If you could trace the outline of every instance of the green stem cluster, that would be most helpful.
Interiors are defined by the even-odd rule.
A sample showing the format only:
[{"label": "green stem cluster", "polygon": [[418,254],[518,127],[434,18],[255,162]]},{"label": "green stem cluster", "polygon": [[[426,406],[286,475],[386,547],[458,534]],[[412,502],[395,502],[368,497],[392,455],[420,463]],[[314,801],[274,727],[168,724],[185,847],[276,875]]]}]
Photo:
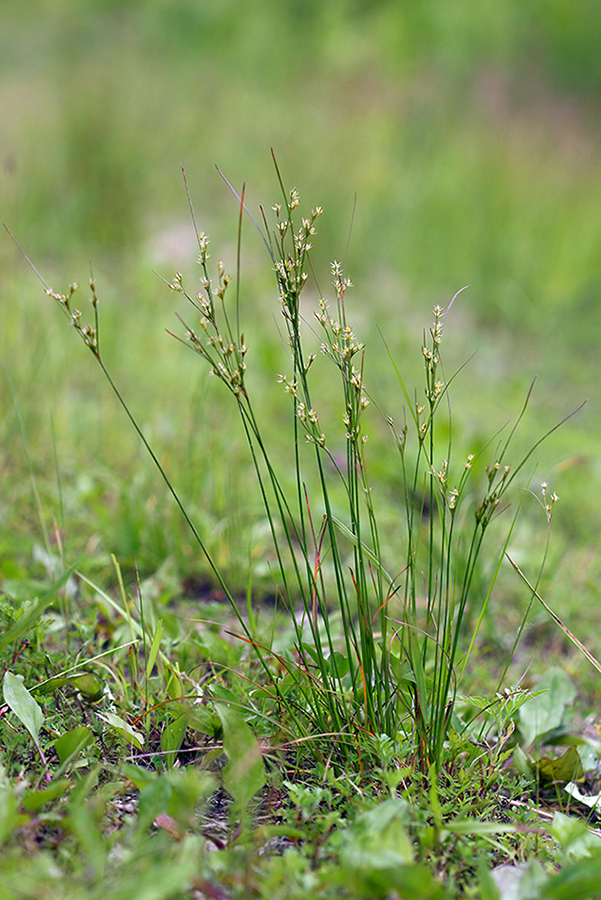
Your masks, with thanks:
[{"label": "green stem cluster", "polygon": [[[364,345],[357,341],[347,319],[345,297],[351,283],[339,262],[332,263],[335,312],[322,295],[315,316],[321,336],[321,351],[338,372],[342,394],[345,454],[337,454],[323,430],[313,399],[312,367],[316,356],[305,351],[301,298],[320,206],[297,224],[299,200],[296,190],[286,191],[276,165],[283,201],[274,205],[275,224],[270,227],[262,209],[263,228],[256,224],[273,264],[292,371],[278,377],[292,400],[295,488],[290,497],[273,464],[246,383],[246,343],[240,327],[240,250],[244,189],[240,201],[237,287],[234,313],[229,306],[230,279],[220,261],[215,281],[210,272],[207,236],[194,225],[198,242],[201,292],[188,294],[178,272],[168,286],[187,299],[199,315],[200,330],[185,324],[185,338],[175,337],[205,360],[214,376],[224,383],[237,405],[258,481],[277,561],[281,594],[296,634],[296,657],[276,658],[260,645],[244,618],[179,496],[107,370],[100,354],[98,304],[94,281],[90,279],[95,325],[81,325],[81,314],[72,307],[73,284],[68,295],[57,294],[46,287],[90,349],[171,492],[260,661],[266,680],[265,688],[294,723],[295,733],[320,745],[320,736],[338,735],[330,758],[373,743],[374,736],[386,735],[392,741],[410,742],[423,772],[438,768],[453,712],[458,683],[465,670],[522,503],[512,519],[489,588],[466,643],[463,639],[473,606],[472,588],[487,530],[506,493],[538,444],[512,470],[504,458],[529,399],[492,465],[486,468],[485,489],[478,504],[466,490],[475,459],[469,455],[453,485],[449,381],[444,374],[440,350],[448,309],[434,308],[434,323],[424,338],[425,400],[412,399],[391,355],[416,437],[410,441],[408,425],[397,431],[392,418],[387,419],[399,452],[405,502],[398,517],[405,534],[405,555],[400,577],[388,575],[367,468],[363,416],[370,402],[364,383]],[[438,424],[443,400],[448,408],[441,455]],[[307,444],[313,449],[313,478],[306,478]],[[340,486],[346,502],[344,522],[337,513]]]}]

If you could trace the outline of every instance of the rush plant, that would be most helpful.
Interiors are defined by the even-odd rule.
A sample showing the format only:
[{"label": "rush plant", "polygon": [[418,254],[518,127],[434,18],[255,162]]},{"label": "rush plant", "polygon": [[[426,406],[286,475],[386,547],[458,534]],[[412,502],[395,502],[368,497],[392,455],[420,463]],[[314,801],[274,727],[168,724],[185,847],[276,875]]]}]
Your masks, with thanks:
[{"label": "rush plant", "polygon": [[[81,314],[73,305],[74,284],[65,295],[45,286],[95,357],[166,482],[237,615],[245,639],[251,643],[261,665],[260,689],[293,737],[306,742],[320,759],[341,763],[370,753],[382,738],[406,749],[424,774],[438,770],[454,710],[456,697],[526,492],[520,494],[502,540],[496,540],[490,585],[475,604],[473,584],[490,526],[520,475],[528,486],[525,467],[539,441],[512,466],[509,461],[510,445],[529,398],[508,438],[498,443],[480,484],[470,484],[476,461],[471,454],[457,465],[453,459],[449,387],[440,355],[445,325],[453,300],[446,310],[437,305],[422,344],[425,384],[413,398],[391,354],[391,362],[406,409],[403,427],[384,415],[398,458],[403,490],[396,525],[404,533],[402,557],[391,558],[381,537],[368,466],[366,409],[380,410],[364,381],[365,345],[355,336],[347,311],[347,296],[352,284],[340,262],[332,263],[332,300],[319,293],[312,317],[301,300],[310,268],[311,245],[322,210],[318,206],[302,217],[297,190],[286,191],[276,165],[282,199],[272,207],[271,223],[262,208],[260,225],[252,218],[272,262],[290,369],[277,377],[290,400],[292,446],[288,457],[294,473],[280,471],[267,443],[247,377],[247,350],[243,330],[239,257],[235,291],[222,263],[211,270],[208,236],[198,230],[190,203],[199,252],[200,291],[188,291],[179,272],[167,285],[189,302],[198,320],[175,337],[196,353],[228,390],[240,416],[272,536],[279,592],[295,634],[295,653],[277,656],[253,634],[252,617],[244,618],[182,502],[106,368],[101,353],[96,287],[90,280],[94,324],[81,324]],[[323,364],[331,365],[339,386],[340,418],[323,424],[320,405],[331,407],[332,378],[324,379]],[[239,241],[246,207],[243,190],[240,197]],[[548,515],[557,496],[545,500]]]}]

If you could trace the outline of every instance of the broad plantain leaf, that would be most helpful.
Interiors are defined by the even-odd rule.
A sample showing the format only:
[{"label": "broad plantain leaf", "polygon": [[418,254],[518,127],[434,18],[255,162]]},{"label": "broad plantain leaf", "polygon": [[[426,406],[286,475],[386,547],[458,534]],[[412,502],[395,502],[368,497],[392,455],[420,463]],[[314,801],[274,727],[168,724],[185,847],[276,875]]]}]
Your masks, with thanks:
[{"label": "broad plantain leaf", "polygon": [[538,772],[540,781],[553,783],[562,782],[571,782],[581,780],[584,774],[581,760],[576,746],[571,746],[563,755],[555,759],[548,758],[544,757],[532,763],[534,770]]},{"label": "broad plantain leaf", "polygon": [[55,747],[61,763],[64,765],[74,756],[87,746],[92,741],[92,734],[90,728],[86,726],[78,726],[62,735],[55,743]]},{"label": "broad plantain leaf", "polygon": [[544,674],[537,686],[537,695],[528,700],[519,709],[519,727],[522,738],[522,746],[526,748],[536,740],[562,724],[565,707],[573,702],[576,692],[572,683],[567,675],[559,669],[552,669]]},{"label": "broad plantain leaf", "polygon": [[35,743],[39,746],[38,738],[44,719],[42,710],[19,678],[6,670],[3,683],[3,693],[5,702],[29,732]]}]

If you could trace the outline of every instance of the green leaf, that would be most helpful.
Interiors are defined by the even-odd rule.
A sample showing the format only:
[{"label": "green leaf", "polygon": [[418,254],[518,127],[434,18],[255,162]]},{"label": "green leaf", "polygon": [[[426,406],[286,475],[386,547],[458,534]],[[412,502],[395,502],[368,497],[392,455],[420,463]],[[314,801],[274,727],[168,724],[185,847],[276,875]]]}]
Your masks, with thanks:
[{"label": "green leaf", "polygon": [[34,689],[36,694],[44,696],[58,690],[66,685],[71,685],[88,699],[92,701],[98,700],[103,694],[103,684],[93,673],[84,671],[66,675],[59,675],[44,682]]},{"label": "green leaf", "polygon": [[352,896],[368,897],[372,900],[388,898],[395,889],[404,900],[442,899],[445,895],[444,888],[434,880],[426,867],[413,864],[414,850],[406,828],[409,821],[409,808],[407,802],[399,798],[393,798],[358,816],[353,823],[340,836],[340,849],[341,872],[345,886],[352,885],[357,893]]},{"label": "green leaf", "polygon": [[43,696],[50,694],[71,682],[75,676],[55,676],[35,688],[36,695]]},{"label": "green leaf", "polygon": [[70,781],[66,779],[53,782],[48,788],[41,790],[36,790],[28,792],[23,799],[23,808],[30,812],[35,811],[41,808],[48,802],[62,796],[71,785]]},{"label": "green leaf", "polygon": [[349,672],[349,661],[347,657],[339,651],[335,651],[326,659],[326,667],[330,675],[342,678]]},{"label": "green leaf", "polygon": [[188,721],[187,715],[183,714],[166,726],[161,736],[161,749],[166,755],[166,764],[170,769],[174,764],[177,751],[181,748],[186,732]]},{"label": "green leaf", "polygon": [[221,724],[219,719],[209,708],[201,706],[195,707],[186,707],[182,704],[174,704],[172,708],[187,716],[188,720],[188,727],[214,738],[221,730]]},{"label": "green leaf", "polygon": [[104,690],[102,682],[92,673],[88,672],[84,672],[75,676],[71,682],[73,687],[91,701],[99,700],[103,696]]},{"label": "green leaf", "polygon": [[303,651],[307,652],[314,662],[318,665],[321,663],[322,657],[318,652],[316,648],[305,642],[304,641],[301,645]]},{"label": "green leaf", "polygon": [[407,802],[395,797],[358,816],[350,827],[344,833],[342,841],[341,858],[347,867],[368,872],[375,870],[392,870],[413,862],[413,847],[405,827],[408,821],[408,813]]},{"label": "green leaf", "polygon": [[397,684],[401,685],[405,682],[415,683],[415,678],[408,660],[404,659],[401,661],[398,656],[391,652],[388,656],[388,662]]},{"label": "green leaf", "polygon": [[160,647],[163,631],[163,624],[162,620],[159,620],[156,626],[148,658],[146,669],[146,679],[150,677],[156,661]]},{"label": "green leaf", "polygon": [[257,741],[250,727],[238,713],[224,704],[216,703],[215,708],[222,724],[224,736],[223,740],[224,750],[228,760],[223,773],[224,787],[244,812],[253,796],[262,788],[265,782],[265,770],[262,755]]},{"label": "green leaf", "polygon": [[537,688],[537,695],[528,700],[519,709],[519,727],[522,737],[522,745],[528,748],[534,741],[562,724],[565,708],[572,703],[576,695],[575,688],[566,674],[558,669],[551,669],[541,678]]},{"label": "green leaf", "polygon": [[73,757],[92,742],[92,734],[90,728],[86,726],[79,726],[62,735],[55,743],[55,747],[61,763],[64,765]]},{"label": "green leaf", "polygon": [[577,746],[579,754],[583,767],[584,772],[587,773],[595,771],[598,764],[598,754],[595,749],[588,744],[581,744],[574,740],[574,744]]},{"label": "green leaf", "polygon": [[231,704],[235,705],[239,703],[239,698],[233,691],[222,685],[216,684],[211,686],[211,693],[215,700],[220,700],[227,704]]},{"label": "green leaf", "polygon": [[550,830],[552,835],[571,861],[601,854],[601,839],[598,835],[591,832],[585,820],[567,816],[557,810],[554,815],[553,823]]},{"label": "green leaf", "polygon": [[214,793],[218,786],[213,776],[206,772],[199,771],[194,765],[177,769],[173,768],[166,775],[171,787],[171,794],[167,811],[168,815],[174,817],[183,829],[198,829],[198,804]]},{"label": "green leaf", "polygon": [[137,829],[139,832],[147,829],[157,816],[167,811],[172,791],[170,783],[165,776],[158,778],[145,787],[141,792],[139,797]]},{"label": "green leaf", "polygon": [[583,778],[583,768],[579,753],[576,747],[572,746],[560,757],[556,759],[552,759],[543,757],[537,761],[532,762],[533,769],[537,771],[541,782],[548,782],[552,783],[561,782],[570,782],[579,780]]},{"label": "green leaf", "polygon": [[529,779],[533,779],[533,771],[531,762],[529,758],[519,745],[516,745],[513,751],[513,761],[519,774],[524,776]]},{"label": "green leaf", "polygon": [[181,676],[178,670],[166,664],[165,667],[166,682],[165,687],[165,695],[173,699],[180,699],[183,694],[183,689],[181,680]]},{"label": "green leaf", "polygon": [[[48,693],[59,688],[68,683],[82,674],[89,674],[86,669],[82,670],[83,663],[80,663],[70,667],[63,672],[49,679],[43,681],[34,688],[35,693],[39,695]],[[117,647],[113,647],[87,660],[84,664],[87,666],[109,655],[112,656],[121,650],[130,648],[139,642],[135,640],[124,643]]]},{"label": "green leaf", "polygon": [[82,777],[75,782],[69,798],[69,807],[75,807],[82,804],[95,789],[98,784],[101,767],[97,766],[89,771]]},{"label": "green leaf", "polygon": [[4,700],[17,717],[30,733],[37,746],[39,733],[44,721],[42,710],[19,678],[7,670],[4,677],[3,688]]},{"label": "green leaf", "polygon": [[135,731],[127,722],[117,715],[113,713],[108,713],[102,716],[102,717],[107,724],[128,744],[134,744],[139,750],[143,749],[144,739],[143,735]]},{"label": "green leaf", "polygon": [[123,776],[133,783],[137,789],[141,791],[151,783],[157,779],[157,773],[150,769],[143,768],[126,762],[122,767]]},{"label": "green leaf", "polygon": [[597,856],[573,864],[568,866],[557,875],[549,879],[547,883],[543,885],[540,896],[546,900],[601,900],[601,857]]}]

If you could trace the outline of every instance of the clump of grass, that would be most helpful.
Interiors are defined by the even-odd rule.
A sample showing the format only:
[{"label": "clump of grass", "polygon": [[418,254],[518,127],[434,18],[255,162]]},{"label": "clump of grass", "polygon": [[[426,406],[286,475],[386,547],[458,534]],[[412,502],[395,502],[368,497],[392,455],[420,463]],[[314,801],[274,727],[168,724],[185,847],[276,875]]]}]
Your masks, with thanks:
[{"label": "clump of grass", "polygon": [[[310,331],[319,336],[319,346],[308,348],[309,324],[300,298],[308,279],[311,250],[321,207],[301,217],[297,190],[286,191],[276,164],[282,200],[274,205],[272,224],[261,207],[261,226],[251,217],[270,255],[286,337],[290,372],[277,376],[289,396],[293,425],[290,464],[294,472],[280,475],[264,438],[255,400],[247,386],[247,347],[242,329],[240,242],[245,206],[244,193],[239,198],[238,270],[234,298],[230,299],[232,282],[221,261],[211,274],[208,236],[198,230],[190,202],[199,251],[200,292],[189,292],[178,272],[167,286],[184,297],[200,317],[193,327],[181,320],[186,332],[177,338],[210,365],[210,372],[224,384],[237,406],[259,485],[278,567],[278,589],[295,634],[295,654],[275,656],[253,633],[252,608],[245,619],[183,503],[102,361],[96,284],[90,279],[94,324],[82,324],[81,312],[72,304],[77,285],[70,285],[68,294],[56,293],[43,282],[84,343],[90,349],[167,484],[235,612],[245,639],[252,644],[264,674],[261,685],[292,735],[311,744],[318,757],[341,764],[351,756],[372,755],[373,737],[382,736],[404,747],[425,774],[440,767],[457,693],[526,493],[508,520],[505,537],[494,550],[493,576],[479,608],[473,608],[472,588],[491,523],[504,508],[504,499],[540,441],[513,466],[509,462],[510,443],[522,418],[530,393],[508,438],[498,443],[477,500],[477,486],[468,488],[475,458],[471,455],[457,465],[454,460],[449,389],[453,379],[446,376],[441,355],[444,327],[454,299],[446,309],[435,306],[432,326],[423,334],[424,389],[412,397],[391,354],[392,364],[405,405],[405,422],[399,429],[390,416],[383,416],[393,436],[403,484],[403,501],[398,509],[398,527],[404,533],[404,557],[388,559],[379,531],[376,501],[369,474],[365,410],[378,405],[364,382],[366,346],[355,335],[347,315],[347,296],[352,284],[342,264],[332,263],[333,299],[330,302],[320,291]],[[338,379],[343,418],[325,428],[318,412],[325,384],[330,406],[332,383],[314,365],[320,351]]]},{"label": "clump of grass", "polygon": [[[290,402],[292,444],[289,469],[281,467],[261,424],[264,414],[246,376],[252,353],[244,338],[239,254],[236,288],[220,262],[212,273],[208,237],[197,230],[200,291],[188,291],[179,273],[167,285],[191,304],[199,320],[175,337],[199,356],[228,390],[240,416],[272,535],[278,590],[293,637],[278,649],[261,635],[249,588],[247,610],[241,609],[168,476],[106,368],[101,350],[98,291],[90,278],[93,323],[87,324],[74,304],[75,284],[64,295],[43,284],[97,361],[171,491],[236,616],[242,641],[230,644],[231,630],[204,622],[202,632],[185,634],[166,607],[144,605],[140,579],[129,599],[115,558],[120,601],[78,572],[76,576],[100,608],[117,619],[112,648],[65,667],[29,690],[12,671],[22,665],[28,682],[34,682],[34,664],[20,659],[27,645],[15,649],[3,680],[4,702],[33,740],[27,765],[44,769],[35,786],[27,789],[22,807],[0,764],[0,784],[10,803],[0,843],[42,822],[57,823],[69,837],[60,850],[67,859],[82,844],[92,867],[74,867],[73,879],[95,885],[130,878],[131,896],[138,895],[137,860],[155,849],[147,881],[158,898],[175,896],[173,886],[158,877],[167,865],[177,865],[182,894],[189,885],[218,896],[222,879],[246,896],[306,896],[307,883],[327,896],[446,896],[438,875],[444,871],[448,896],[476,883],[496,897],[487,865],[532,856],[555,860],[558,852],[541,847],[542,829],[524,812],[525,830],[499,817],[498,792],[502,784],[508,809],[521,809],[524,784],[505,771],[517,727],[534,735],[536,717],[519,690],[469,700],[461,695],[469,661],[529,485],[526,466],[540,440],[512,466],[508,454],[531,393],[507,437],[490,446],[491,460],[454,459],[450,391],[441,351],[450,308],[436,307],[420,348],[425,367],[423,391],[411,393],[390,353],[406,415],[401,426],[383,412],[365,380],[367,349],[353,331],[347,309],[351,282],[342,264],[332,263],[332,300],[319,291],[311,317],[303,296],[320,207],[301,217],[298,192],[286,190],[278,173],[283,200],[257,224],[274,270],[290,367],[278,379]],[[403,488],[396,519],[403,552],[392,553],[379,525],[378,487],[370,478],[368,429],[378,420],[391,432]],[[120,825],[123,867],[101,829],[100,799],[131,789],[138,792],[135,816]],[[0,650],[41,628],[43,616],[74,571],[68,569],[41,600],[7,628]],[[224,842],[199,821],[197,806],[211,807],[210,796],[219,782],[233,800],[226,813],[231,827]],[[570,758],[555,761],[520,755],[530,784],[548,768],[559,796],[559,763],[572,779],[582,767],[572,746]],[[278,824],[250,829],[259,791],[268,803],[278,794]],[[549,531],[556,496],[544,484],[539,502]],[[25,736],[15,730],[4,758],[13,770]],[[265,853],[268,839],[279,836],[297,842],[282,855]],[[475,590],[484,558],[492,572],[486,591]],[[551,834],[562,848],[580,831],[561,836],[561,819]],[[327,366],[338,381],[339,411],[331,417],[333,385]],[[35,810],[53,801],[48,818],[32,821]],[[542,597],[514,563],[533,601]],[[546,872],[531,865],[528,875],[550,885]],[[510,514],[508,492],[521,484],[515,510]],[[204,837],[211,837],[220,853],[204,854]],[[92,647],[97,624],[89,623],[84,636]],[[224,754],[228,761],[209,775],[205,770]],[[239,246],[246,203],[240,195]],[[87,800],[101,771],[105,784]],[[578,862],[571,874],[594,877]],[[174,839],[175,851],[151,830]],[[583,650],[557,616],[559,626]]]},{"label": "clump of grass", "polygon": [[[294,493],[287,493],[266,446],[245,379],[247,348],[240,330],[240,271],[232,309],[225,298],[230,282],[220,262],[215,284],[209,271],[208,237],[197,232],[202,291],[195,296],[188,293],[178,273],[169,286],[199,311],[201,331],[187,325],[183,341],[211,366],[211,372],[225,384],[238,406],[259,482],[280,571],[280,589],[296,633],[297,660],[281,660],[290,679],[286,689],[278,688],[279,699],[306,735],[334,735],[342,756],[364,746],[368,734],[407,739],[424,772],[439,765],[461,677],[465,670],[522,502],[518,503],[497,556],[492,581],[480,609],[471,609],[471,588],[488,529],[538,443],[512,467],[508,461],[509,446],[528,402],[506,440],[500,443],[486,471],[486,482],[479,500],[467,499],[472,513],[461,514],[474,460],[471,454],[456,473],[452,463],[449,388],[440,351],[449,308],[435,307],[432,327],[424,334],[425,400],[411,399],[397,366],[393,363],[408,409],[408,422],[399,431],[386,416],[399,454],[405,501],[398,513],[399,526],[405,531],[405,559],[389,560],[382,548],[367,459],[364,414],[371,401],[364,380],[365,348],[348,323],[346,297],[352,284],[340,262],[332,263],[333,305],[320,293],[314,316],[322,353],[337,372],[342,406],[342,454],[337,434],[325,435],[319,413],[320,375],[312,379],[315,352],[306,348],[306,323],[300,297],[308,279],[309,253],[321,207],[299,217],[299,192],[286,191],[276,165],[283,200],[273,206],[276,221],[270,226],[262,208],[262,229],[257,225],[272,261],[286,334],[291,372],[277,376],[292,401]],[[468,615],[474,626],[471,635],[463,633]],[[340,488],[347,510],[340,514]],[[244,191],[239,199],[241,219],[244,208]],[[308,444],[312,453],[308,458],[302,444]],[[290,699],[299,690],[303,701]],[[306,477],[309,464],[316,478]]]}]

